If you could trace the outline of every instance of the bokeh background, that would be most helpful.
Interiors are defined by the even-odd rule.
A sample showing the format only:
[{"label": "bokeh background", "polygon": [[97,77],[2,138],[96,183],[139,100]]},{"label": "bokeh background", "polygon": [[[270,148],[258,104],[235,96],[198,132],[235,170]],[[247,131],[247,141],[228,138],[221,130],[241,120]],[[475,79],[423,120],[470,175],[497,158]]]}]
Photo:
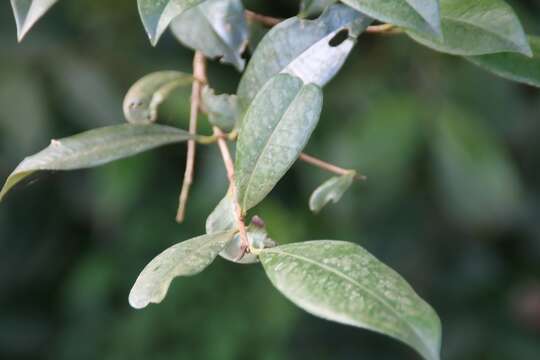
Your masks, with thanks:
[{"label": "bokeh background", "polygon": [[[432,52],[401,36],[364,35],[340,75],[325,90],[325,111],[307,152],[369,175],[369,182],[356,184],[343,200],[314,217],[306,205],[313,188],[330,176],[304,164],[297,164],[256,212],[266,220],[272,237],[282,243],[324,238],[356,241],[401,273],[439,313],[444,327],[443,359],[540,359],[540,90],[498,79],[462,59]],[[128,292],[142,267],[163,248],[204,232],[204,219],[226,191],[225,175],[216,148],[201,148],[187,222],[178,226],[174,220],[185,157],[185,146],[167,147],[94,170],[43,176],[31,186],[18,187],[0,206],[0,359],[220,359],[418,359],[416,354],[404,346],[380,335],[319,320],[297,309],[274,290],[258,266],[242,267],[220,259],[202,275],[175,282],[164,303],[139,312],[128,307]],[[20,160],[46,146],[51,138],[63,137],[95,127],[123,122],[120,103],[129,85],[148,72],[166,69],[190,71],[192,53],[167,34],[156,48],[151,48],[139,20],[134,0],[61,0],[19,45],[8,0],[0,3],[0,177],[4,180]],[[180,90],[162,108],[160,122],[186,127],[189,93]],[[240,75],[231,67],[210,63],[210,81],[219,91],[234,92]],[[540,3],[533,1],[511,1],[529,33],[540,34]],[[297,1],[245,1],[247,7],[267,14],[285,17],[296,14]],[[202,132],[210,131],[202,119]]]}]

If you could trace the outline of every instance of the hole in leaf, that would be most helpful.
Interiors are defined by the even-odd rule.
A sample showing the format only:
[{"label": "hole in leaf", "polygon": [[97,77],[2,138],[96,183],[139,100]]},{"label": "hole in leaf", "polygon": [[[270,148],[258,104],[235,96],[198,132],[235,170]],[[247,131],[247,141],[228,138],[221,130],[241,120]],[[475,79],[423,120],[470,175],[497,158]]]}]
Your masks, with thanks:
[{"label": "hole in leaf", "polygon": [[341,29],[329,42],[329,46],[333,47],[337,47],[340,45],[349,38],[349,30],[347,29]]}]

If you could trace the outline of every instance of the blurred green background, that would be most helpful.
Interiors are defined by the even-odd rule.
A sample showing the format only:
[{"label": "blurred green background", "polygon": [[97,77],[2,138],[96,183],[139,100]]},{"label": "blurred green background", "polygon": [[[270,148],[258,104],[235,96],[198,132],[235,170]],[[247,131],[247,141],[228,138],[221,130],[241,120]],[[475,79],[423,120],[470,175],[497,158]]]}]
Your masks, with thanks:
[{"label": "blurred green background", "polygon": [[[355,185],[343,201],[314,217],[306,207],[310,192],[331,175],[298,163],[257,211],[266,221],[272,237],[282,243],[324,238],[356,241],[401,273],[439,313],[444,329],[443,359],[540,359],[540,91],[494,77],[462,59],[432,52],[403,37],[364,35],[340,75],[325,89],[325,112],[306,152],[369,175],[369,182]],[[174,219],[185,159],[185,145],[168,147],[94,170],[43,176],[33,185],[18,187],[0,207],[0,359],[418,359],[410,349],[383,336],[319,320],[298,310],[273,289],[258,266],[244,267],[219,260],[204,274],[175,282],[164,303],[139,312],[128,307],[128,292],[142,267],[165,247],[204,232],[204,219],[226,191],[225,174],[215,147],[200,149],[196,177],[185,225],[176,225]],[[191,70],[191,53],[167,34],[156,49],[150,46],[139,19],[135,0],[60,1],[21,44],[17,44],[14,20],[7,0],[0,5],[0,177],[4,180],[20,160],[46,146],[50,138],[59,138],[95,127],[123,122],[120,103],[129,85],[148,72],[165,69]],[[186,127],[188,115],[188,92],[180,91],[162,107],[160,122]],[[529,33],[540,34],[540,3],[533,1],[511,1]],[[240,75],[231,67],[210,63],[210,83],[220,91],[234,91]],[[245,1],[247,7],[267,14],[285,17],[296,14],[297,1]]]}]

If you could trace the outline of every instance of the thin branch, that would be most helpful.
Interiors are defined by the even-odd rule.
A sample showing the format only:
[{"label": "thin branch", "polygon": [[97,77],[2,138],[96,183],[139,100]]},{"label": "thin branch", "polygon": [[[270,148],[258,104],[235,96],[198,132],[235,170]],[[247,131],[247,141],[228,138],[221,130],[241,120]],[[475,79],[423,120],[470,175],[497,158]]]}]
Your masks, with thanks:
[{"label": "thin branch", "polygon": [[235,210],[235,215],[241,241],[241,253],[240,260],[249,248],[249,242],[243,214],[239,203],[238,202],[238,189],[236,185],[234,165],[227,143],[225,134],[217,127],[213,127],[214,136],[217,138],[217,142],[223,159],[230,185],[230,189]]},{"label": "thin branch", "polygon": [[[201,90],[206,82],[206,64],[204,56],[200,51],[196,51],[194,56],[193,65],[194,80],[192,86],[190,119],[189,124],[189,133],[195,135],[197,131],[197,124],[198,116],[201,105]],[[179,206],[176,219],[177,223],[182,223],[184,221],[186,212],[187,204],[194,175],[196,151],[196,140],[189,140],[187,147],[187,157],[183,184],[179,199]]]},{"label": "thin branch", "polygon": [[[324,161],[304,153],[302,153],[299,158],[301,160],[307,163],[317,167],[323,170],[339,175],[345,175],[350,174],[353,170],[348,170]],[[355,175],[355,179],[362,181],[367,180],[366,176],[357,174],[359,175]]]},{"label": "thin branch", "polygon": [[366,33],[375,34],[399,34],[403,32],[401,29],[396,26],[392,24],[381,24],[379,25],[373,25],[368,27],[365,31]]},{"label": "thin branch", "polygon": [[[257,22],[261,24],[266,27],[270,28],[275,26],[285,20],[285,19],[268,16],[257,13],[250,10],[245,10],[245,15],[246,19],[250,22]],[[402,30],[392,24],[386,24],[375,25],[369,26],[365,31],[366,33],[373,34],[397,34],[402,32]]]},{"label": "thin branch", "polygon": [[260,14],[254,12],[249,10],[245,10],[245,15],[246,19],[250,22],[257,22],[261,24],[266,27],[270,28],[275,26],[284,20],[285,19],[283,19],[267,16]]}]

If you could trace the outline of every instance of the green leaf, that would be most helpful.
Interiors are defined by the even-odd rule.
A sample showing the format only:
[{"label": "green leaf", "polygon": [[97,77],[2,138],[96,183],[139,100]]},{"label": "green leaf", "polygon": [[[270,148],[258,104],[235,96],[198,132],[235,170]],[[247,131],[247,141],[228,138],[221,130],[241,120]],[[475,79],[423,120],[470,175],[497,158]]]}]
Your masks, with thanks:
[{"label": "green leaf", "polygon": [[299,17],[308,17],[320,14],[326,9],[337,2],[337,0],[302,0],[300,6],[300,10]]},{"label": "green leaf", "polygon": [[348,174],[337,177],[333,177],[324,183],[314,191],[310,198],[309,204],[310,210],[316,213],[320,212],[329,202],[337,203],[341,199],[344,194],[350,187],[355,179],[356,173],[352,171]]},{"label": "green leaf", "polygon": [[16,21],[18,36],[18,41],[21,41],[31,28],[58,0],[11,0],[11,3]]},{"label": "green leaf", "polygon": [[323,96],[322,91],[318,86],[312,84],[304,85],[300,79],[281,73],[266,84],[253,101],[244,118],[238,141],[235,167],[236,171],[239,202],[244,212],[256,205],[268,194],[296,160],[309,139],[319,119],[322,107]]},{"label": "green leaf", "polygon": [[228,63],[234,65],[239,71],[243,71],[246,61],[241,57],[248,43],[248,28],[244,12],[244,8],[240,0],[209,0],[187,11],[172,21],[171,29],[176,38],[183,44],[193,49],[202,51],[207,58],[219,58],[222,63]]},{"label": "green leaf", "polygon": [[240,117],[240,112],[238,103],[238,99],[236,95],[230,95],[226,94],[216,95],[213,89],[207,86],[205,86],[202,91],[202,105],[205,111],[207,112],[210,123],[227,132],[231,131],[234,129],[237,122]]},{"label": "green leaf", "polygon": [[342,66],[353,47],[359,34],[372,22],[370,18],[344,5],[333,5],[321,17],[315,20],[308,20],[295,17],[287,20],[274,27],[263,39],[257,48],[240,82],[238,93],[242,109],[245,110],[249,104],[264,85],[274,76],[279,73],[287,73],[299,77],[306,83],[311,83],[322,86],[332,79]]},{"label": "green leaf", "polygon": [[189,9],[202,3],[207,0],[138,0],[138,9],[146,31],[153,46],[155,46],[161,36],[167,28],[173,19]]},{"label": "green leaf", "polygon": [[226,195],[218,204],[211,214],[208,217],[206,221],[206,230],[207,234],[209,234],[226,231],[228,230],[237,229],[234,207],[232,198],[230,190]]},{"label": "green leaf", "polygon": [[182,242],[171,247],[160,254],[149,263],[143,270],[136,281],[129,295],[129,302],[131,306],[137,309],[143,309],[151,303],[158,304],[164,299],[172,281],[177,277],[184,276],[192,276],[201,272],[211,264],[219,254],[231,240],[233,236],[233,231],[224,232],[201,236]]},{"label": "green leaf", "polygon": [[411,30],[407,33],[415,40],[422,44],[439,51],[457,55],[471,56],[502,52],[518,52],[531,57],[532,53],[520,21],[510,6],[501,0],[476,0],[472,2],[468,0],[441,0],[441,17],[444,39],[435,37],[426,33]]},{"label": "green leaf", "polygon": [[21,162],[8,178],[0,193],[0,201],[10,189],[25,178],[37,171],[73,170],[94,167],[143,152],[159,146],[185,141],[191,138],[188,132],[174,128],[156,125],[138,125],[124,124],[91,130],[74,136],[52,141],[50,145],[40,152],[27,158]]},{"label": "green leaf", "polygon": [[518,172],[505,148],[498,140],[488,126],[482,124],[481,120],[456,108],[446,108],[437,120],[434,136],[431,137],[434,151],[434,168],[437,180],[440,198],[450,216],[461,225],[475,226],[483,228],[489,226],[504,226],[511,223],[518,218],[523,198],[523,190]]},{"label": "green leaf", "polygon": [[136,124],[148,124],[156,121],[158,113],[157,112],[158,107],[176,87],[190,85],[193,79],[191,75],[176,71],[159,71],[145,76],[136,82],[129,90],[123,102],[123,110],[127,121]]},{"label": "green leaf", "polygon": [[378,20],[416,31],[420,33],[431,34],[437,38],[441,38],[441,22],[439,12],[439,0],[387,0],[383,1],[379,0],[342,0],[342,2]]},{"label": "green leaf", "polygon": [[390,336],[407,344],[419,352],[425,359],[436,360],[440,359],[441,327],[440,321],[434,310],[420,298],[402,277],[359,246],[354,244],[340,241],[322,240],[280,246],[260,252],[260,260],[270,280],[277,289],[296,305],[310,313],[321,318],[375,331]]},{"label": "green leaf", "polygon": [[493,54],[471,57],[466,58],[471,62],[497,75],[507,79],[527,84],[533,86],[540,87],[540,37],[536,36],[529,36],[529,40],[534,56],[530,58],[520,54],[510,53]]}]

